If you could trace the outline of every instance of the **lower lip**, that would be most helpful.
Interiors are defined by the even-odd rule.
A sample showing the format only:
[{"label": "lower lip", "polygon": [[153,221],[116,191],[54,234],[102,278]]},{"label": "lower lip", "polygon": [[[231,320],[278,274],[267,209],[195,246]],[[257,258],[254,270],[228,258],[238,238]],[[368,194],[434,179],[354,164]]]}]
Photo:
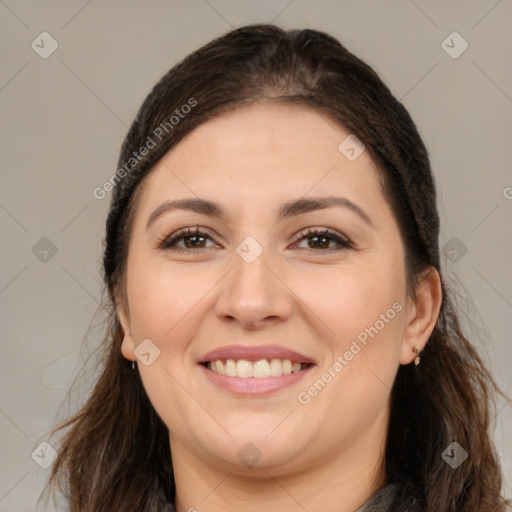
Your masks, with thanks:
[{"label": "lower lip", "polygon": [[314,366],[314,364],[298,372],[277,377],[259,378],[251,378],[231,377],[214,372],[202,365],[199,365],[210,381],[217,386],[238,395],[246,396],[250,395],[255,396],[265,395],[283,389],[296,383],[302,379]]}]

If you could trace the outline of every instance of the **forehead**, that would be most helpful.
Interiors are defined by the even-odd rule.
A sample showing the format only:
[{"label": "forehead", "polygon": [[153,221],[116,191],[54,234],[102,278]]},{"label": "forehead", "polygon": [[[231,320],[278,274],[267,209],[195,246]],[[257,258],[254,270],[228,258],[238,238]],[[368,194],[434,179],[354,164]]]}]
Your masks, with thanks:
[{"label": "forehead", "polygon": [[326,114],[306,106],[258,103],[221,114],[201,124],[181,140],[157,165],[148,177],[141,193],[140,202],[154,204],[172,197],[211,197],[222,198],[238,212],[252,205],[266,207],[271,202],[310,195],[331,195],[335,190],[355,202],[369,195],[375,200],[381,193],[379,174],[375,164],[366,150],[352,161],[339,148],[351,133]]}]

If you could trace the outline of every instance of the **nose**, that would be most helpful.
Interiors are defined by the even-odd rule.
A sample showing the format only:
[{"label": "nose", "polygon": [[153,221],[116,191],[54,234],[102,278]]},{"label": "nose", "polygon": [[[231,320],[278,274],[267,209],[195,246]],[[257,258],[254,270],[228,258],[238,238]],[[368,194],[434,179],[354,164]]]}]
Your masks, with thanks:
[{"label": "nose", "polygon": [[286,283],[284,276],[280,275],[277,264],[270,262],[265,250],[258,258],[250,263],[246,261],[236,253],[233,254],[233,263],[234,267],[223,282],[223,287],[216,304],[216,312],[219,318],[232,323],[237,322],[246,330],[257,330],[269,325],[282,322],[292,315],[292,294]]}]

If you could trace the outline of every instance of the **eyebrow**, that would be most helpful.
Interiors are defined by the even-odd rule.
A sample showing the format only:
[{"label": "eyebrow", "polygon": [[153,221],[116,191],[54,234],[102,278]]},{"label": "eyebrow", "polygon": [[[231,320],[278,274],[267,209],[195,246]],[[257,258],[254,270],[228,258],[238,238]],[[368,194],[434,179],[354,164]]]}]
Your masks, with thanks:
[{"label": "eyebrow", "polygon": [[[357,215],[367,224],[372,227],[375,227],[371,219],[365,211],[355,203],[346,198],[334,196],[328,196],[324,197],[303,198],[289,201],[281,205],[278,214],[279,221],[288,218],[296,216],[316,210],[320,210],[332,207],[340,207],[348,209]],[[225,209],[218,203],[204,199],[194,198],[183,198],[185,199],[168,200],[163,203],[152,212],[148,219],[146,229],[161,216],[169,211],[180,210],[191,211],[203,215],[227,221],[228,215]]]}]

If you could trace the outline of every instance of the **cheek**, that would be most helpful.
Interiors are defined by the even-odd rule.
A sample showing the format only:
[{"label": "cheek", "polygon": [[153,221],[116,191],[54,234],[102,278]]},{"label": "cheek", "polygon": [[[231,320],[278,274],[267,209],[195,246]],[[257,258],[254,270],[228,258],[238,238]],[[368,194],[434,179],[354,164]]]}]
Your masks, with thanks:
[{"label": "cheek", "polygon": [[388,267],[384,268],[374,265],[348,265],[339,268],[327,267],[308,273],[297,271],[293,280],[293,290],[310,311],[310,318],[316,317],[315,323],[323,326],[321,332],[325,335],[325,339],[338,344],[342,349],[347,341],[354,339],[359,333],[379,322],[380,316],[389,312],[388,317],[396,317],[392,306],[396,301],[403,305],[404,295],[404,284],[403,273],[399,267],[393,268]]},{"label": "cheek", "polygon": [[348,432],[355,432],[370,426],[377,416],[383,413],[398,367],[404,327],[405,299],[403,275],[398,264],[395,268],[379,269],[373,266],[337,273],[329,272],[328,287],[322,289],[316,288],[308,295],[308,304],[329,328],[323,330],[322,340],[324,357],[321,363],[322,370],[302,386],[299,403],[307,403],[308,410],[318,417],[327,417],[322,435],[336,439],[339,435],[340,424]]},{"label": "cheek", "polygon": [[399,262],[382,265],[347,266],[336,272],[331,269],[325,269],[325,279],[318,279],[315,286],[306,287],[305,279],[302,285],[306,303],[316,316],[315,324],[320,326],[323,357],[321,363],[323,372],[320,378],[322,382],[316,380],[306,383],[303,389],[315,403],[314,409],[320,416],[325,409],[329,409],[336,417],[348,415],[354,419],[363,416],[369,421],[382,406],[391,388],[398,367],[404,328],[405,308],[405,276]]},{"label": "cheek", "polygon": [[206,273],[196,267],[192,271],[192,266],[182,265],[155,264],[150,262],[141,265],[134,257],[127,284],[133,331],[143,336],[162,340],[170,335],[174,336],[180,329],[178,328],[186,317],[194,312],[207,292],[214,286],[217,280],[211,271]]}]

